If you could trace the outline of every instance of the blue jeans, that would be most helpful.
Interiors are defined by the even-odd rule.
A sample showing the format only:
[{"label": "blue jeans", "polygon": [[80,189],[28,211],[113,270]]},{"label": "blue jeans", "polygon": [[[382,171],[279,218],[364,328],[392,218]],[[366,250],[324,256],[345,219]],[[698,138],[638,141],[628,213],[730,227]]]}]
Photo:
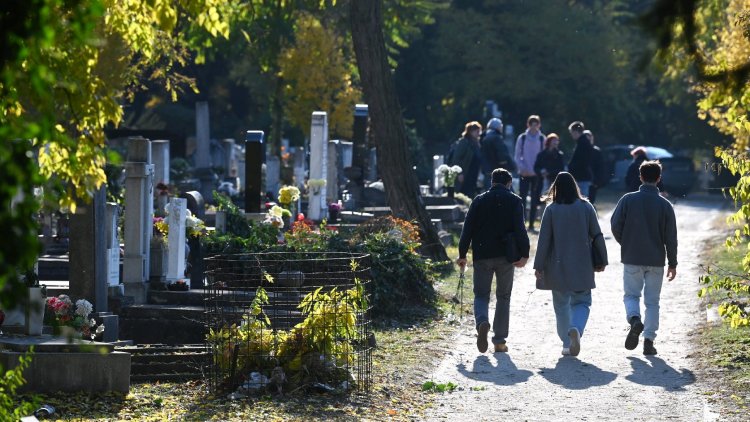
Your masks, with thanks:
[{"label": "blue jeans", "polygon": [[564,291],[566,292],[552,290],[553,303],[557,324],[557,332],[559,337],[563,343],[563,347],[570,347],[570,339],[568,334],[571,328],[576,328],[582,336],[589,316],[591,303],[592,303],[591,290],[587,290],[578,292]]},{"label": "blue jeans", "polygon": [[623,278],[624,290],[624,297],[623,297],[628,323],[633,316],[641,317],[640,308],[640,302],[641,292],[643,292],[645,311],[644,328],[643,335],[645,339],[655,340],[657,331],[659,327],[659,304],[664,272],[664,267],[646,266],[624,264],[624,274]]},{"label": "blue jeans", "polygon": [[475,322],[477,327],[484,322],[489,322],[488,313],[493,274],[496,279],[496,298],[497,302],[492,326],[494,334],[492,340],[494,344],[504,344],[508,335],[510,302],[513,283],[514,268],[512,263],[508,263],[505,257],[498,257],[489,259],[475,260],[473,277],[474,307]]}]

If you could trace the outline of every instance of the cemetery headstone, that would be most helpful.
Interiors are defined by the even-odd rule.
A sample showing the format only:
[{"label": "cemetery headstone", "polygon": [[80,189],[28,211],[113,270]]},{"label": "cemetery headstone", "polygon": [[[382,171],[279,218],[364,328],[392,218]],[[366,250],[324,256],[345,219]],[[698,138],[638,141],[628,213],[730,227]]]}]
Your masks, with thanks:
[{"label": "cemetery headstone", "polygon": [[294,176],[297,188],[302,188],[304,181],[306,178],[305,155],[305,151],[303,147],[300,147],[293,149],[293,156]]},{"label": "cemetery headstone", "polygon": [[244,183],[245,189],[245,211],[248,213],[260,213],[261,209],[262,185],[262,165],[264,161],[263,152],[264,131],[247,131],[245,142],[245,179]]},{"label": "cemetery headstone", "polygon": [[266,171],[265,186],[263,192],[270,192],[275,195],[280,189],[280,183],[281,163],[279,158],[275,156],[271,156],[266,158]]},{"label": "cemetery headstone", "polygon": [[84,298],[93,302],[97,311],[106,311],[108,291],[107,272],[107,228],[105,224],[106,218],[106,189],[102,187],[94,193],[91,203],[80,205],[70,219],[71,234],[70,245],[70,257],[69,292],[73,297]]},{"label": "cemetery headstone", "polygon": [[216,178],[212,169],[211,148],[209,116],[209,107],[207,102],[203,101],[196,102],[196,147],[194,155],[194,162],[195,166],[194,173],[200,182],[200,186],[199,190],[204,197],[210,199],[215,188]]},{"label": "cemetery headstone", "polygon": [[170,141],[166,140],[155,140],[151,142],[153,165],[154,163],[154,183],[157,184],[159,183],[170,184]]},{"label": "cemetery headstone", "polygon": [[348,202],[350,207],[361,207],[362,205],[366,164],[368,159],[368,136],[369,112],[367,104],[356,104],[354,112],[354,118],[352,144],[353,144],[352,157],[351,165],[346,167],[344,171],[349,181],[347,184],[347,190],[349,198]]},{"label": "cemetery headstone", "polygon": [[149,278],[149,251],[153,227],[153,171],[150,140],[143,138],[135,137],[129,139],[128,148],[128,156],[126,164],[125,201],[128,205],[125,211],[124,236],[125,246],[125,254],[123,266],[123,278],[125,295],[133,297],[136,304],[146,303],[146,283]]},{"label": "cemetery headstone", "polygon": [[110,292],[110,296],[117,294],[123,294],[120,290],[120,252],[119,239],[117,227],[119,215],[119,205],[115,203],[106,203],[106,221],[105,225],[106,233],[106,277]]},{"label": "cemetery headstone", "polygon": [[327,191],[326,200],[328,204],[338,201],[339,197],[339,165],[340,161],[339,156],[339,148],[340,140],[331,140],[328,144],[327,169],[327,185],[326,183]]},{"label": "cemetery headstone", "polygon": [[328,133],[327,112],[316,111],[312,113],[312,118],[310,136],[310,177],[307,184],[311,187],[309,191],[308,217],[314,221],[319,221],[327,217],[326,192],[326,184],[320,181],[326,181],[327,177],[328,145]]},{"label": "cemetery headstone", "polygon": [[444,162],[444,155],[433,155],[433,182],[432,186],[433,192],[438,193],[443,186],[444,181],[440,175],[438,169]]},{"label": "cemetery headstone", "polygon": [[182,198],[173,198],[168,205],[168,214],[167,219],[169,228],[168,237],[168,260],[166,280],[171,283],[184,278],[185,272],[186,221],[187,211],[187,200]]}]

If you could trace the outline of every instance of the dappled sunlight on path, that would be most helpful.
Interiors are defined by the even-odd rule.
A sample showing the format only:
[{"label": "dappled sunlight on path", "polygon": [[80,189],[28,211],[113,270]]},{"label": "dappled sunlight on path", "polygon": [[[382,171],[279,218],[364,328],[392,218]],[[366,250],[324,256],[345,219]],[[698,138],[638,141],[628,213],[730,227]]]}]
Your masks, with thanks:
[{"label": "dappled sunlight on path", "polygon": [[[605,272],[597,274],[590,319],[581,342],[581,353],[577,358],[561,356],[562,345],[556,334],[550,291],[535,291],[533,271],[530,265],[516,273],[511,308],[511,323],[507,354],[487,352],[481,355],[476,348],[476,333],[471,315],[465,317],[449,353],[438,366],[431,379],[436,382],[454,382],[460,390],[437,397],[435,406],[426,416],[426,420],[474,421],[505,420],[666,420],[695,421],[704,420],[706,402],[702,394],[702,383],[694,374],[697,363],[691,357],[697,342],[694,331],[706,317],[697,297],[699,268],[698,258],[705,240],[712,236],[711,226],[717,217],[726,214],[720,201],[706,197],[698,199],[682,199],[675,206],[679,232],[678,277],[674,282],[664,282],[661,304],[661,325],[656,343],[660,355],[647,357],[642,354],[642,343],[632,352],[623,347],[628,328],[622,302],[622,270],[619,249],[609,230],[609,214],[600,215],[600,223],[607,241],[610,263]],[[467,288],[471,288],[471,280],[467,280]]]}]

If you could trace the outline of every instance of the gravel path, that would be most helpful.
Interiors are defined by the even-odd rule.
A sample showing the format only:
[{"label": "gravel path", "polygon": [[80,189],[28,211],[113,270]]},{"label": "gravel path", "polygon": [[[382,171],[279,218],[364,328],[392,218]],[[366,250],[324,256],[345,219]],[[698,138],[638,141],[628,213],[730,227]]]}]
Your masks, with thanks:
[{"label": "gravel path", "polygon": [[[661,324],[655,344],[660,354],[649,358],[642,354],[642,340],[637,350],[629,351],[623,347],[628,325],[625,319],[622,301],[622,267],[619,248],[609,229],[609,213],[599,217],[606,238],[610,263],[605,272],[597,275],[590,316],[578,358],[560,356],[561,344],[556,334],[550,292],[535,291],[532,265],[517,271],[511,306],[509,353],[492,354],[492,344],[488,353],[480,354],[476,349],[476,334],[471,316],[465,318],[452,350],[437,367],[432,379],[436,382],[453,382],[461,387],[458,391],[438,397],[434,408],[428,412],[426,420],[475,421],[523,420],[540,421],[575,420],[672,420],[687,421],[714,420],[717,416],[710,411],[702,394],[704,387],[694,373],[698,363],[689,357],[698,341],[692,338],[695,329],[706,317],[696,295],[698,288],[698,259],[705,240],[712,236],[711,223],[723,213],[720,202],[707,198],[680,201],[675,207],[678,223],[678,277],[670,283],[665,280],[661,300]],[[472,282],[467,279],[467,290]]]}]

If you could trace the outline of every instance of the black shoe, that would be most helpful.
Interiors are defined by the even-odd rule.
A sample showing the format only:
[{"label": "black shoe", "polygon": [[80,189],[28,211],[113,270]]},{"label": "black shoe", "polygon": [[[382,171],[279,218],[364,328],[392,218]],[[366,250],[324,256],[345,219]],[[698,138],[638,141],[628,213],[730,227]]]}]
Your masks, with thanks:
[{"label": "black shoe", "polygon": [[477,347],[479,352],[482,353],[486,352],[488,348],[488,342],[487,337],[490,327],[489,322],[485,321],[479,324],[477,329],[478,333],[477,338]]},{"label": "black shoe", "polygon": [[646,355],[656,355],[657,351],[653,344],[653,340],[647,339],[644,340],[643,354]]},{"label": "black shoe", "polygon": [[625,348],[628,350],[634,350],[638,345],[639,337],[643,330],[644,326],[639,317],[635,316],[630,319],[631,326],[625,342]]}]

